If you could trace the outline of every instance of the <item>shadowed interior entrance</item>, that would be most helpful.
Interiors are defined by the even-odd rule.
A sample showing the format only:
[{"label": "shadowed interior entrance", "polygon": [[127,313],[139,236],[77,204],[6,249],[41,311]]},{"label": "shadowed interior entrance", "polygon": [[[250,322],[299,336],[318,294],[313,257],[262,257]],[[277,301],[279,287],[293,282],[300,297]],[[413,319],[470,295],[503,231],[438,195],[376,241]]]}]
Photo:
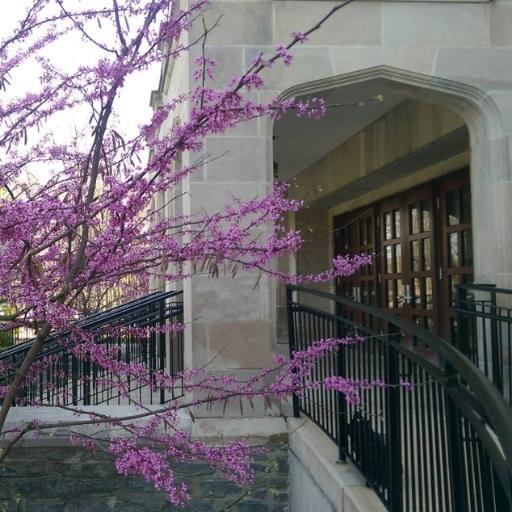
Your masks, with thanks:
[{"label": "shadowed interior entrance", "polygon": [[[387,309],[442,336],[453,338],[458,328],[450,308],[454,304],[456,285],[471,282],[473,278],[473,253],[471,223],[471,196],[468,169],[463,169],[446,177],[432,181],[354,211],[337,216],[334,221],[334,246],[336,254],[369,252],[375,256],[373,265],[349,278],[339,279],[336,285],[336,293],[344,297]],[[357,318],[361,323],[365,318]]]}]

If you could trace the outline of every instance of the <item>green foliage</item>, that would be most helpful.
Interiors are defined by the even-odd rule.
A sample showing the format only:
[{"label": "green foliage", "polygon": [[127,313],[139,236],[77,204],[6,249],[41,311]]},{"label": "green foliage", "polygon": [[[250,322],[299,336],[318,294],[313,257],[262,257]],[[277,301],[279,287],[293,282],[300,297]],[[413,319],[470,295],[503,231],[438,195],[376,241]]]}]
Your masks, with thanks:
[{"label": "green foliage", "polygon": [[14,334],[11,330],[6,332],[0,332],[0,350],[2,350],[14,344]]}]

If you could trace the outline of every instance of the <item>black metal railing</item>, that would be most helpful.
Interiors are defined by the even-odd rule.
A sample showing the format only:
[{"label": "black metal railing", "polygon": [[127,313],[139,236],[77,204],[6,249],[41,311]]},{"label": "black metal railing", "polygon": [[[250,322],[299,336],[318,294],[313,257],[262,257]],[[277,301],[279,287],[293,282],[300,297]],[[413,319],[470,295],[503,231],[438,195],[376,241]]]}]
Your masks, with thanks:
[{"label": "black metal railing", "polygon": [[458,286],[457,300],[454,309],[457,315],[458,333],[455,340],[458,349],[474,362],[489,378],[504,396],[508,403],[512,405],[512,290],[500,288],[492,285],[464,284]]},{"label": "black metal railing", "polygon": [[[290,285],[287,292],[290,351],[303,349],[316,340],[358,334],[366,338],[364,342],[346,346],[318,361],[311,377],[317,381],[332,375],[378,383],[361,390],[361,404],[348,403],[343,394],[322,389],[310,389],[294,399],[294,413],[310,417],[338,446],[340,461],[350,460],[358,467],[389,510],[395,512],[500,512],[512,509],[512,411],[499,392],[472,362],[448,342],[419,327],[379,309],[326,293]],[[350,318],[366,317],[365,325],[359,325]]]},{"label": "black metal railing", "polygon": [[[136,378],[127,376],[121,377],[91,361],[87,354],[76,356],[72,350],[74,343],[69,333],[54,333],[48,338],[35,362],[35,371],[28,375],[16,403],[19,407],[37,404],[54,405],[58,404],[67,405],[129,404],[134,401],[146,404],[163,403],[181,395],[181,389],[163,390],[155,381],[156,372],[163,371],[173,376],[183,370],[184,360],[183,330],[164,327],[170,324],[183,325],[182,292],[162,292],[149,295],[108,310],[97,313],[77,322],[82,330],[96,337],[95,341],[110,349],[121,362],[140,364],[141,369]],[[0,363],[2,370],[0,385],[8,385],[32,344],[30,340],[0,352]],[[109,327],[112,333],[108,335]]]}]

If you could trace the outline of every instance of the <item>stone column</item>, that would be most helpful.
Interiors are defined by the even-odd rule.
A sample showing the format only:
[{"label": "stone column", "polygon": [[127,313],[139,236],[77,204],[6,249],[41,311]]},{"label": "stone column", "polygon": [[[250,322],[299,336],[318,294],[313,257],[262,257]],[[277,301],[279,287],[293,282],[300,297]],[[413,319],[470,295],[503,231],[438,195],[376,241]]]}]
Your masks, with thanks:
[{"label": "stone column", "polygon": [[512,211],[512,178],[511,155],[511,139],[507,137],[497,139],[489,139],[476,142],[472,147],[472,170],[471,175],[473,218],[473,227],[475,262],[475,281],[479,283],[488,283],[512,289],[512,231],[511,227]]},{"label": "stone column", "polygon": [[[275,324],[275,286],[267,277],[259,278],[259,273],[239,270],[233,278],[229,267],[225,274],[221,267],[219,276],[197,275],[185,283],[185,312],[188,323],[186,333],[186,367],[201,367],[205,365],[213,372],[244,375],[271,364],[276,345]],[[235,198],[246,200],[266,194],[272,181],[271,136],[263,132],[259,121],[255,120],[230,130],[225,135],[206,137],[203,155],[207,161],[187,182],[186,212],[192,214],[202,211],[211,213],[220,211]],[[214,80],[209,80],[207,86],[223,90],[231,79],[243,75],[246,61],[246,47],[267,44],[272,39],[272,1],[226,2],[218,1],[204,14],[208,27],[218,20],[218,27],[209,34],[206,41],[205,54],[217,61]],[[198,415],[239,416],[241,412],[238,401],[224,411],[222,403],[212,411],[200,410]],[[280,414],[279,407],[267,412],[263,403],[258,403],[254,412],[246,402],[243,407],[243,414]],[[201,47],[195,47],[189,53],[189,80],[193,84],[192,73],[195,59],[201,55]],[[197,23],[193,31],[200,31],[203,23]],[[198,35],[192,32],[189,39]]]}]

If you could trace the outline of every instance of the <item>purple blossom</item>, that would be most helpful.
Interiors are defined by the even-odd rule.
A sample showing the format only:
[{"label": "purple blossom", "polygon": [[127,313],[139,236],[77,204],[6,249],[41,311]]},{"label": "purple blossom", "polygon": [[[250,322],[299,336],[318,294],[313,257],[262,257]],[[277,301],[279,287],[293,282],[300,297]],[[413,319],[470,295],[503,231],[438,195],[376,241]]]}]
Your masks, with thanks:
[{"label": "purple blossom", "polygon": [[[359,391],[380,383],[359,382],[333,377],[321,382],[313,378],[313,368],[322,357],[363,341],[360,337],[317,340],[304,350],[294,352],[290,359],[277,354],[273,365],[243,379],[233,375],[213,375],[205,369],[188,369],[176,376],[160,369],[149,374],[147,367],[137,361],[128,363],[119,357],[122,346],[108,346],[100,341],[107,336],[135,338],[143,347],[149,336],[183,330],[183,325],[146,328],[113,325],[94,332],[78,328],[74,321],[86,315],[92,299],[115,289],[126,299],[146,293],[153,278],[168,283],[182,282],[201,270],[215,276],[220,268],[252,270],[290,283],[323,282],[350,275],[372,262],[370,255],[338,255],[322,273],[303,275],[275,271],[275,258],[295,253],[304,243],[300,231],[284,229],[284,216],[301,208],[302,202],[288,198],[288,184],[276,183],[264,194],[244,201],[235,197],[220,211],[193,215],[172,212],[158,200],[178,197],[181,185],[202,163],[179,165],[181,153],[202,151],[206,136],[219,135],[243,123],[267,116],[275,120],[286,113],[318,119],[326,114],[326,103],[320,98],[255,101],[255,92],[265,87],[261,72],[281,60],[288,67],[293,61],[292,46],[308,40],[303,32],[294,33],[289,45],[278,45],[272,54],[256,56],[249,70],[220,89],[209,87],[217,62],[206,54],[196,59],[193,88],[157,107],[136,135],[129,137],[117,121],[119,95],[135,74],[161,61],[171,64],[187,53],[187,32],[210,3],[206,0],[195,0],[183,11],[167,0],[121,0],[93,10],[82,2],[72,14],[54,14],[54,0],[34,0],[33,8],[13,37],[0,42],[0,145],[4,154],[0,164],[0,296],[6,308],[1,330],[23,326],[44,334],[52,329],[70,333],[64,347],[74,356],[101,368],[95,382],[115,390],[121,398],[143,409],[144,405],[130,395],[127,381],[165,391],[180,388],[187,398],[177,399],[140,422],[88,413],[92,425],[102,422],[125,431],[128,436],[108,441],[119,474],[137,475],[167,494],[173,506],[183,506],[190,500],[187,485],[176,481],[175,462],[203,461],[241,487],[254,477],[250,462],[254,450],[242,440],[219,447],[210,447],[185,433],[178,411],[202,405],[226,407],[231,401],[254,406],[254,400],[276,400],[322,387],[341,391],[356,404]],[[84,56],[92,49],[101,55],[93,62],[77,62],[75,69],[65,72],[43,52],[51,45],[65,45],[68,35],[82,36]],[[13,388],[17,393],[50,373],[65,380],[59,355],[48,355],[31,364],[19,387],[0,386],[0,395],[6,404]],[[76,134],[65,143],[44,129],[66,111],[81,118]],[[9,89],[9,75],[35,57],[40,70],[25,89]],[[90,25],[100,22],[114,36],[99,40],[91,36]],[[94,440],[75,434],[70,440],[90,450],[97,449]],[[54,389],[60,404],[70,403],[69,390]],[[38,181],[28,177],[33,169],[42,169],[47,179]],[[16,368],[3,364],[1,373],[13,376]],[[26,405],[43,405],[27,394]],[[171,122],[184,112],[181,122]],[[91,377],[83,377],[81,383],[90,382]]]}]

